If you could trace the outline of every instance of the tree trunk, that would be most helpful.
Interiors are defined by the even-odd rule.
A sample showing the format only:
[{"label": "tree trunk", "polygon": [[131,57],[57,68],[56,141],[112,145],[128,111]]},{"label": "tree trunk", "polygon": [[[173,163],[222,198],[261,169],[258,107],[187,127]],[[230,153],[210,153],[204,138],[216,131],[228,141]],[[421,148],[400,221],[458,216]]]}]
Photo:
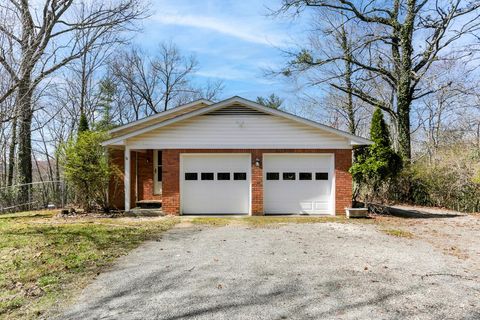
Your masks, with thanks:
[{"label": "tree trunk", "polygon": [[[18,146],[18,162],[19,184],[30,184],[32,181],[32,161],[31,127],[33,114],[31,105],[32,101],[32,93],[30,87],[30,79],[23,79],[18,87],[18,96],[16,105],[19,111],[19,123]],[[29,199],[31,185],[26,185],[21,187],[20,199],[21,203],[28,203]]]},{"label": "tree trunk", "polygon": [[411,145],[410,122],[410,112],[411,98],[409,98],[410,84],[410,79],[406,80],[403,80],[407,83],[403,84],[401,83],[399,87],[398,103],[397,108],[397,118],[398,140],[399,151],[405,161],[409,162],[411,159]]},{"label": "tree trunk", "polygon": [[347,103],[345,107],[347,111],[349,132],[355,135],[356,133],[356,125],[355,114],[353,104],[353,97],[352,93],[353,89],[352,80],[352,57],[347,35],[346,31],[344,26],[342,26],[341,33],[341,44],[344,55],[345,67],[345,85],[347,89]]},{"label": "tree trunk", "polygon": [[411,162],[411,143],[410,120],[410,111],[412,100],[412,65],[413,45],[412,47],[414,25],[416,13],[416,0],[407,0],[407,13],[405,19],[405,21],[400,30],[400,46],[402,49],[401,64],[398,77],[398,83],[397,87],[398,92],[397,99],[397,114],[399,149],[400,153],[404,159],[404,161]]}]

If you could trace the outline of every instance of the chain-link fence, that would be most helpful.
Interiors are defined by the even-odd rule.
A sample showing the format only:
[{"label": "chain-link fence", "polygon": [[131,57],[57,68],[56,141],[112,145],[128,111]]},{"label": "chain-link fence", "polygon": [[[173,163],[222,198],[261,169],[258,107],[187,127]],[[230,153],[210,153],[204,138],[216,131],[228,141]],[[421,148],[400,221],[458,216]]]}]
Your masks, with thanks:
[{"label": "chain-link fence", "polygon": [[66,204],[71,203],[72,195],[67,185],[64,181],[44,181],[42,182],[37,182],[10,186],[0,188],[0,213],[12,212],[28,210],[50,209],[57,208],[63,208]]}]

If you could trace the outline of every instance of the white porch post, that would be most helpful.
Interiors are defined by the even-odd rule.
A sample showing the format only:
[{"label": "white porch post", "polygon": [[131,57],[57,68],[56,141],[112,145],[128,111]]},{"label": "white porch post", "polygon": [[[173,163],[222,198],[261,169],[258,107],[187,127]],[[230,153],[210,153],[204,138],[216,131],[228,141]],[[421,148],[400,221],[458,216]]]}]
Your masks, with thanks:
[{"label": "white porch post", "polygon": [[130,209],[130,201],[131,179],[131,165],[130,156],[131,154],[129,146],[125,146],[124,157],[124,189],[125,197],[124,195],[125,203],[125,211],[129,211]]}]

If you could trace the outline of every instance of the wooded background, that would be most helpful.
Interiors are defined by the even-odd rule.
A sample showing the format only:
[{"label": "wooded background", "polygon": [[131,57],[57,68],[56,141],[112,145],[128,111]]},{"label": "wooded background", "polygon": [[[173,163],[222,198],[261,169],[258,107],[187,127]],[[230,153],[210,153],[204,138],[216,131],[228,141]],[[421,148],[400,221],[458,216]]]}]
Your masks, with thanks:
[{"label": "wooded background", "polygon": [[[266,76],[288,83],[293,90],[288,106],[282,105],[282,97],[266,94],[257,101],[269,106],[283,108],[312,119],[368,138],[371,118],[376,108],[382,109],[389,126],[393,145],[405,162],[405,168],[394,185],[385,186],[383,199],[427,205],[444,206],[465,211],[480,211],[480,92],[479,88],[480,4],[476,1],[447,0],[443,1],[423,0],[353,1],[339,0],[281,0],[265,19],[280,16],[308,22],[309,28],[289,49],[277,50],[285,60],[283,67],[263,71]],[[5,0],[0,5],[0,187],[2,197],[9,197],[13,191],[17,203],[28,202],[28,183],[63,180],[57,149],[76,135],[80,117],[85,115],[91,129],[103,130],[142,118],[199,98],[217,100],[221,98],[224,85],[221,81],[211,81],[198,85],[192,79],[200,66],[194,54],[182,51],[171,41],[160,42],[155,54],[149,54],[140,46],[132,44],[131,39],[141,30],[140,25],[151,13],[143,0],[84,1],[62,0]]]}]

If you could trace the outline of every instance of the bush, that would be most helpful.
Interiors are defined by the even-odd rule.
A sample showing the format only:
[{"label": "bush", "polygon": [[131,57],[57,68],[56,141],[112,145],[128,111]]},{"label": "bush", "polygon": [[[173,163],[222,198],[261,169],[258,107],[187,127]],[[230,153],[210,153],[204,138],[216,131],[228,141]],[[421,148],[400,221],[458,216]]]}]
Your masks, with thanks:
[{"label": "bush", "polygon": [[377,109],[373,114],[370,134],[373,144],[369,146],[355,149],[355,161],[350,170],[355,184],[354,199],[362,192],[365,199],[371,198],[378,199],[382,191],[391,184],[391,182],[395,179],[402,169],[402,160],[398,154],[391,148],[390,135],[381,110]]},{"label": "bush", "polygon": [[65,179],[73,188],[75,192],[77,204],[81,206],[86,211],[90,211],[97,207],[105,211],[109,210],[108,199],[108,188],[110,180],[119,176],[119,170],[110,164],[105,150],[100,143],[107,138],[107,134],[102,132],[89,131],[79,132],[77,139],[71,139],[62,149],[62,162]]},{"label": "bush", "polygon": [[480,156],[479,151],[474,148],[469,148],[465,145],[458,144],[454,146],[445,147],[437,152],[436,157],[433,161],[422,160],[418,161],[414,164],[413,179],[416,185],[424,185],[426,190],[426,194],[421,194],[416,191],[416,196],[413,200],[417,202],[423,201],[425,205],[440,206],[467,212],[476,212],[480,211],[480,181],[477,180],[480,173]]},{"label": "bush", "polygon": [[480,212],[480,152],[476,147],[463,144],[455,144],[457,145],[446,146],[438,150],[433,159],[421,158],[412,163],[412,165],[402,173],[398,183],[392,187],[392,200],[412,203],[418,205],[442,207],[465,212]]}]

